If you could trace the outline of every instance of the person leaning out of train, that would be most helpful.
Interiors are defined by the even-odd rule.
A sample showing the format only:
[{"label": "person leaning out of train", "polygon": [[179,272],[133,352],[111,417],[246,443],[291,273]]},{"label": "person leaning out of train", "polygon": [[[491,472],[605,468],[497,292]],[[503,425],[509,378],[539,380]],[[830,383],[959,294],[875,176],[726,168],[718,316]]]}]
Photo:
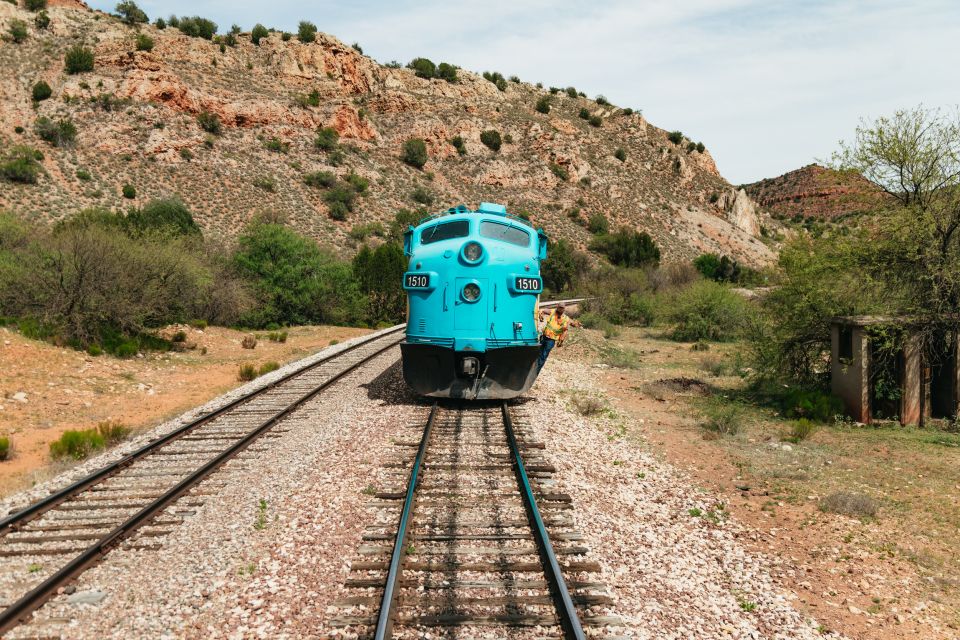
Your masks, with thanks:
[{"label": "person leaning out of train", "polygon": [[538,371],[543,367],[552,349],[556,346],[562,346],[570,326],[581,327],[580,323],[565,314],[565,308],[564,304],[558,304],[553,311],[545,309],[540,311],[540,318],[546,317],[546,321],[540,341],[541,346],[538,361]]}]

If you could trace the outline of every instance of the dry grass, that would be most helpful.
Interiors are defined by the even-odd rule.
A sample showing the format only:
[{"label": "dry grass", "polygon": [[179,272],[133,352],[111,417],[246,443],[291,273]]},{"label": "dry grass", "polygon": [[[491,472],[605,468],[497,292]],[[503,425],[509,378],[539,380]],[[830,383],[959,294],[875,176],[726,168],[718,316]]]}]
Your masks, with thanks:
[{"label": "dry grass", "polygon": [[592,416],[600,414],[607,410],[607,406],[605,402],[597,397],[584,395],[576,395],[571,399],[571,403],[579,415],[586,416]]},{"label": "dry grass", "polygon": [[829,512],[862,519],[875,518],[878,510],[878,505],[875,500],[863,494],[846,492],[835,492],[823,498],[820,502],[820,509],[825,512]]}]

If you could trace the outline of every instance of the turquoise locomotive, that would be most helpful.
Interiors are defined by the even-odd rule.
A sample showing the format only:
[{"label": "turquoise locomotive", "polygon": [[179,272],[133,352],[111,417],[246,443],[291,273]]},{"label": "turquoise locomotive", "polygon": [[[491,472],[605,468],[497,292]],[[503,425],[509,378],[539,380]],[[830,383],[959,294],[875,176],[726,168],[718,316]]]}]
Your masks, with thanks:
[{"label": "turquoise locomotive", "polygon": [[503,399],[516,397],[531,387],[536,378],[539,343],[537,316],[539,294],[543,291],[539,265],[547,253],[547,236],[518,216],[509,214],[503,205],[482,202],[476,211],[461,205],[430,217],[406,231],[403,247],[410,264],[402,279],[408,302],[406,338],[401,345],[404,378],[413,391],[426,396],[471,399]]}]

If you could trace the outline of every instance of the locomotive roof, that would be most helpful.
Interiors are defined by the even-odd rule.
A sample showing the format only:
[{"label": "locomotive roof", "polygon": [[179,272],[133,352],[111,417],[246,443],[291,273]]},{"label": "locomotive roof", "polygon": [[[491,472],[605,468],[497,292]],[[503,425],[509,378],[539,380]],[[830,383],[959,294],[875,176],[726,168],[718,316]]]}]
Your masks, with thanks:
[{"label": "locomotive roof", "polygon": [[417,228],[427,223],[446,216],[465,214],[482,214],[500,216],[520,223],[542,234],[542,231],[534,228],[532,224],[526,219],[515,214],[508,213],[504,205],[493,203],[481,202],[479,206],[476,210],[472,210],[465,205],[461,204],[423,218],[416,225]]}]

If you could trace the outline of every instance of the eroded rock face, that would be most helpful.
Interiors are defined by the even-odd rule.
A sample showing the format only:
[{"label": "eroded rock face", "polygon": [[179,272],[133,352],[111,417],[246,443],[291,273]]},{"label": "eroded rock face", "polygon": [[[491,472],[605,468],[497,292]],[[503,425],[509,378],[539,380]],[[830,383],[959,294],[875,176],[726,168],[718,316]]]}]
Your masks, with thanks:
[{"label": "eroded rock face", "polygon": [[744,189],[736,190],[732,189],[722,195],[717,203],[720,209],[725,212],[727,220],[735,227],[755,237],[760,237],[760,220],[757,206],[749,196]]}]

